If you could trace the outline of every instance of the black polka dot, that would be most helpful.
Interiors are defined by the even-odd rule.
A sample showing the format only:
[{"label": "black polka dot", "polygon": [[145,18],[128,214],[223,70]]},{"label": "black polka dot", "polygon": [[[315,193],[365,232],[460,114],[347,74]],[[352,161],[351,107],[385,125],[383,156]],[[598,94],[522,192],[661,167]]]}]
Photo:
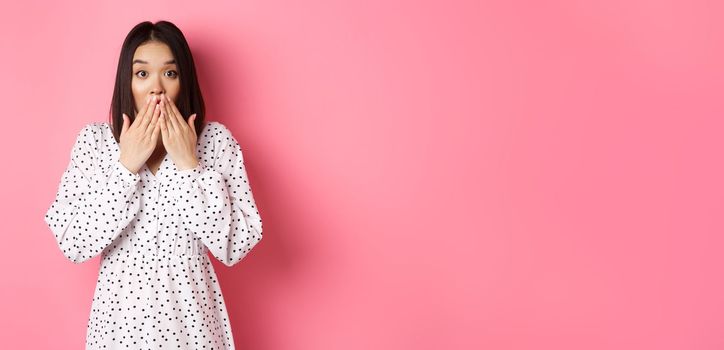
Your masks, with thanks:
[{"label": "black polka dot", "polygon": [[208,252],[225,265],[231,266],[241,261],[262,238],[262,222],[251,191],[240,146],[227,127],[219,122],[209,120],[199,136],[197,147],[198,167],[179,171],[167,153],[155,175],[147,166],[135,174],[119,162],[119,147],[107,123],[92,122],[81,129],[72,150],[70,162],[61,178],[56,197],[45,215],[45,220],[64,256],[74,263],[81,263],[100,255],[101,263],[87,326],[86,347],[92,349],[234,349],[234,342],[224,298]]}]

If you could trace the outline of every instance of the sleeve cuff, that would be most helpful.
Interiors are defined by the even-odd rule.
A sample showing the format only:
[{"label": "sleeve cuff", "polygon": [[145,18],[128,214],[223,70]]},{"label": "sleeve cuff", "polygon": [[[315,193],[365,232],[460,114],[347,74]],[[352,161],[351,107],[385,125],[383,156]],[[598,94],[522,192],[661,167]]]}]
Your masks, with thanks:
[{"label": "sleeve cuff", "polygon": [[197,166],[193,168],[177,171],[177,174],[181,183],[183,187],[187,187],[197,179],[204,171],[204,166],[199,162]]},{"label": "sleeve cuff", "polygon": [[184,194],[190,191],[194,188],[194,183],[205,171],[205,167],[200,163],[194,168],[182,170],[176,170],[176,177],[178,182],[176,188],[173,198],[174,197],[175,202],[180,201],[184,196]]},{"label": "sleeve cuff", "polygon": [[114,166],[114,171],[122,182],[124,187],[128,187],[134,184],[140,180],[140,174],[135,174],[128,169],[117,159]]}]

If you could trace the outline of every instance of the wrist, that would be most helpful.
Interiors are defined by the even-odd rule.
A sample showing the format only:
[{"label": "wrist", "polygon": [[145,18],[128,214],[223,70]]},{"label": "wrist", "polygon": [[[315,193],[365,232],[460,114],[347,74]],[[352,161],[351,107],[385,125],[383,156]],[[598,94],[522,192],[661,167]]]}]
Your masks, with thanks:
[{"label": "wrist", "polygon": [[188,170],[196,168],[199,164],[198,160],[194,159],[192,160],[184,161],[179,163],[177,166],[178,171]]},{"label": "wrist", "polygon": [[134,174],[137,174],[140,169],[138,169],[134,167],[127,165],[130,164],[121,157],[118,159],[118,163],[129,171]]}]

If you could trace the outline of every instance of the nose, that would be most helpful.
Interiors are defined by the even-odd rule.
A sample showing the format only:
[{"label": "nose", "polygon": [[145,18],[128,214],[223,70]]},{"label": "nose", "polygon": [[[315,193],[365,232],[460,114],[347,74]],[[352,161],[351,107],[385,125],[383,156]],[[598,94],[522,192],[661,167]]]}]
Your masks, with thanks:
[{"label": "nose", "polygon": [[165,90],[163,84],[163,82],[159,79],[153,79],[153,83],[152,83],[150,92],[151,96],[162,96],[165,94]]},{"label": "nose", "polygon": [[[150,94],[150,96],[157,96],[161,97],[165,96],[165,91],[161,90],[153,90]],[[159,102],[160,102],[160,100],[156,101]]]}]

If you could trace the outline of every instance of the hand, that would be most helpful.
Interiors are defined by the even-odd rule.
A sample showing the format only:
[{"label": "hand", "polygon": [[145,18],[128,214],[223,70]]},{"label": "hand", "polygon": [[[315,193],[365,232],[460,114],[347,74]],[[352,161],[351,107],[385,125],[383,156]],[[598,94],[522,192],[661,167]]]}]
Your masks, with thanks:
[{"label": "hand", "polygon": [[199,165],[196,156],[197,135],[194,122],[197,114],[193,114],[188,118],[188,122],[183,119],[181,114],[172,100],[165,95],[161,96],[161,115],[159,120],[164,148],[175,163],[178,170],[192,169]]},{"label": "hand", "polygon": [[129,117],[123,112],[123,124],[120,137],[120,156],[119,160],[127,169],[135,174],[141,169],[153,152],[156,147],[158,138],[160,134],[160,124],[158,120],[161,110],[155,102],[154,98],[148,97],[146,103],[137,114],[131,125]]}]

